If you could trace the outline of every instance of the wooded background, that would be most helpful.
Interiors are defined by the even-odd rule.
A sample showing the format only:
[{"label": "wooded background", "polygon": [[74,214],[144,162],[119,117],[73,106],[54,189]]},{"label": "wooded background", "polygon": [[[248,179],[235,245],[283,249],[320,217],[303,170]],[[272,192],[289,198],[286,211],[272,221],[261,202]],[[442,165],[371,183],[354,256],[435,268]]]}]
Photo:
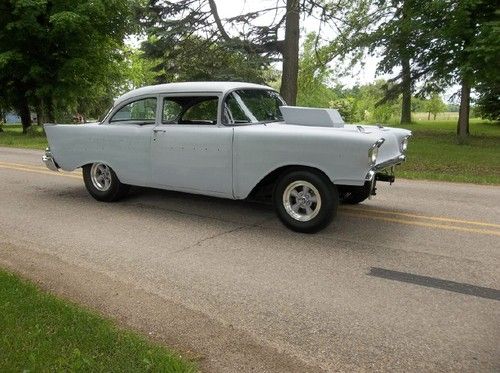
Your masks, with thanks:
[{"label": "wooded background", "polygon": [[[18,112],[25,133],[31,125],[33,111],[39,123],[71,120],[76,113],[92,118],[100,117],[120,93],[144,85],[180,81],[227,80],[263,83],[278,89],[290,105],[334,107],[350,122],[387,122],[397,117],[401,124],[411,126],[413,112],[427,112],[429,119],[444,111],[458,111],[457,130],[458,142],[465,143],[469,134],[469,118],[471,114],[496,121],[500,119],[500,78],[498,72],[500,57],[500,13],[495,0],[282,0],[257,2],[261,8],[228,18],[221,18],[217,0],[82,0],[77,2],[66,0],[1,0],[0,5],[0,120],[9,111]],[[368,55],[379,56],[377,71],[381,74],[391,74],[392,78],[352,87],[341,86],[336,78],[349,72]],[[445,104],[441,98],[442,92],[456,86],[461,87],[455,98],[456,104]],[[316,32],[305,34],[300,24],[312,17],[318,26]],[[130,39],[142,41],[139,48],[131,47]]]}]

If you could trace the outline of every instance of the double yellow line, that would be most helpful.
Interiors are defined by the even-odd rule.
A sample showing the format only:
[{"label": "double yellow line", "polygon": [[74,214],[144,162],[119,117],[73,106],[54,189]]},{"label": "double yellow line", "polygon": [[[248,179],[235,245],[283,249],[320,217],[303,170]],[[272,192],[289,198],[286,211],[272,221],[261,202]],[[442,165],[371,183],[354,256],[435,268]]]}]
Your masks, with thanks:
[{"label": "double yellow line", "polygon": [[447,230],[451,230],[489,235],[500,236],[500,224],[489,223],[476,221],[463,220],[443,217],[429,216],[393,211],[350,207],[342,206],[341,211],[346,215],[355,217],[366,218],[402,224],[434,228]]},{"label": "double yellow line", "polygon": [[34,173],[43,174],[54,176],[59,176],[69,178],[77,179],[82,180],[81,172],[76,171],[72,172],[54,172],[49,170],[43,166],[36,166],[23,164],[2,162],[0,160],[0,168]]},{"label": "double yellow line", "polygon": [[[487,235],[500,236],[500,224],[489,223],[477,221],[473,221],[449,218],[445,217],[430,216],[394,211],[374,209],[343,206],[341,209],[342,214],[345,215],[360,218],[365,218],[382,221],[401,224],[425,227],[466,232]],[[45,167],[14,163],[0,162],[0,168],[63,177],[82,180],[81,172],[76,171],[72,172],[53,172],[46,169]]]}]

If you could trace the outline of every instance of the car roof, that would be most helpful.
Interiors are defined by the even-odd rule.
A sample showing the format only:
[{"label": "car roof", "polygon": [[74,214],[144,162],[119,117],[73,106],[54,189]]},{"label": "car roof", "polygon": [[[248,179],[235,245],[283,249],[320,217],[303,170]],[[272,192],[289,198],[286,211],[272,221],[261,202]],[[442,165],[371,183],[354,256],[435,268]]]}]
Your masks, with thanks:
[{"label": "car roof", "polygon": [[223,93],[237,89],[273,89],[270,87],[252,83],[220,81],[214,81],[210,82],[207,81],[203,82],[183,82],[163,84],[147,86],[132,90],[117,98],[115,104],[136,96],[151,95],[166,93],[178,93],[193,92],[202,93],[206,92]]}]

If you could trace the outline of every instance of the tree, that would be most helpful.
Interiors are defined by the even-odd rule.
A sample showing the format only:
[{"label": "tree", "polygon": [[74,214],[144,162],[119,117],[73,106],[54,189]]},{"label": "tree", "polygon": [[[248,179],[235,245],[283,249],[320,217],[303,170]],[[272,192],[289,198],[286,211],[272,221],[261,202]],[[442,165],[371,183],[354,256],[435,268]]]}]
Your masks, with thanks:
[{"label": "tree", "polygon": [[442,112],[446,109],[446,105],[443,101],[440,95],[436,93],[433,93],[429,99],[425,101],[425,106],[426,110],[428,113],[428,119],[430,119],[430,115],[432,114],[435,121],[438,113]]},{"label": "tree", "polygon": [[459,116],[457,127],[458,143],[465,143],[469,135],[469,119],[470,111],[471,91],[475,86],[486,92],[494,90],[500,85],[497,65],[500,58],[500,28],[499,17],[495,2],[484,0],[435,0],[431,2],[435,10],[433,17],[441,22],[441,27],[435,29],[435,42],[427,54],[424,62],[432,72],[431,80],[442,85],[461,84]]},{"label": "tree", "polygon": [[[257,56],[265,59],[264,65],[275,60],[282,60],[281,94],[290,105],[296,104],[299,49],[300,15],[316,16],[320,27],[340,28],[344,23],[356,18],[343,17],[353,9],[364,11],[365,0],[338,0],[334,1],[320,0],[288,0],[283,4],[277,2],[270,7],[252,11],[227,19],[221,19],[215,0],[179,0],[175,2],[159,0],[149,0],[147,8],[141,14],[140,19],[149,37],[163,40],[163,44],[170,49],[174,49],[178,45],[187,45],[186,41],[200,39],[204,42],[205,50],[209,50],[208,45],[224,46],[245,56]],[[256,20],[267,15],[274,21],[260,26]],[[326,63],[333,58],[333,54],[329,54]],[[284,39],[278,37],[284,31]],[[183,53],[189,53],[186,49]]]},{"label": "tree", "polygon": [[321,63],[323,50],[316,48],[316,35],[310,32],[305,39],[301,56],[299,62],[299,70],[297,84],[297,104],[301,106],[314,107],[329,107],[332,100],[336,98],[334,91],[329,86],[332,75],[332,71],[325,64]]},{"label": "tree", "polygon": [[399,99],[388,100],[381,104],[380,101],[384,95],[385,89],[390,84],[384,80],[378,80],[373,83],[354,87],[349,89],[338,87],[333,88],[332,91],[335,97],[330,103],[330,107],[337,109],[345,120],[352,123],[359,122],[375,123],[384,124],[400,115],[401,103]]},{"label": "tree", "polygon": [[431,46],[433,37],[432,32],[437,25],[437,21],[433,18],[428,16],[432,9],[427,1],[407,0],[373,0],[370,5],[374,10],[366,27],[363,31],[358,33],[350,40],[345,40],[346,46],[342,47],[346,50],[366,49],[370,54],[376,54],[382,57],[376,70],[380,73],[392,73],[399,69],[399,73],[393,78],[389,80],[379,105],[397,99],[401,94],[401,124],[411,123],[412,95],[415,89],[415,83],[426,76],[429,72],[426,66],[422,62],[422,56]]},{"label": "tree", "polygon": [[476,87],[476,91],[479,96],[476,102],[476,111],[479,116],[485,119],[488,119],[496,121],[500,121],[500,85],[487,84],[483,84]]},{"label": "tree", "polygon": [[70,107],[89,110],[90,103],[102,101],[105,95],[109,100],[113,94],[113,83],[119,74],[119,63],[124,58],[120,50],[125,34],[131,27],[131,0],[82,0],[77,3],[67,0],[55,2],[47,0],[11,0],[0,2],[0,90],[6,93],[9,104],[17,110],[21,117],[24,133],[31,124],[31,107],[35,107],[40,114],[44,110],[49,120],[53,121],[57,110]]},{"label": "tree", "polygon": [[151,35],[142,45],[143,56],[155,76],[154,81],[158,83],[181,81],[206,81],[214,80],[245,81],[259,83],[264,83],[266,70],[269,66],[269,61],[257,55],[251,55],[242,50],[230,48],[227,44],[219,42],[212,42],[195,35],[182,40],[175,44],[171,44],[170,40],[166,38],[153,36],[162,29],[153,32],[150,28]]},{"label": "tree", "polygon": [[141,50],[130,48],[125,48],[125,80],[124,84],[126,90],[132,90],[143,86],[155,84],[158,78],[159,73],[153,70],[158,66],[159,61],[153,58],[146,58],[145,53]]}]

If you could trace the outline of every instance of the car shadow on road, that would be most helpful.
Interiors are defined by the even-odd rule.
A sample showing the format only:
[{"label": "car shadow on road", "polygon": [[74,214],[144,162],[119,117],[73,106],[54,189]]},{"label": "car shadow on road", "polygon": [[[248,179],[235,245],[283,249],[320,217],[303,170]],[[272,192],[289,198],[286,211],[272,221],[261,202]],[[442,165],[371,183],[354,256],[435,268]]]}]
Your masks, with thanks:
[{"label": "car shadow on road", "polygon": [[[291,240],[299,240],[304,246],[309,242],[316,248],[320,247],[327,250],[333,247],[346,246],[351,246],[353,250],[373,250],[378,244],[385,247],[398,245],[401,240],[402,235],[408,235],[416,228],[408,225],[402,229],[400,225],[372,219],[367,216],[353,216],[340,207],[337,216],[329,226],[322,231],[315,234],[304,234],[293,232],[284,227],[276,216],[272,204],[259,201],[234,200],[142,187],[135,187],[131,188],[129,195],[118,203],[106,204],[95,201],[86,192],[83,186],[66,187],[44,190],[44,195],[51,194],[54,203],[63,198],[67,204],[69,200],[95,208],[111,207],[119,213],[124,212],[138,218],[165,219],[170,216],[183,220],[186,225],[196,229],[201,218],[204,225],[212,224],[214,230],[227,228],[228,232],[234,228],[238,227],[238,234],[242,237],[246,234],[253,235],[272,236],[275,241],[284,245]],[[353,241],[358,244],[352,246]]]},{"label": "car shadow on road", "polygon": [[[307,234],[294,232],[286,228],[280,221],[274,212],[272,204],[261,201],[232,200],[157,189],[133,187],[129,195],[120,205],[129,211],[132,209],[144,211],[150,216],[164,217],[174,213],[176,218],[183,219],[185,225],[194,230],[198,229],[194,217],[203,219],[202,224],[211,224],[215,233],[221,225],[227,228],[222,234],[218,234],[202,244],[210,244],[213,248],[219,246],[221,250],[227,250],[227,241],[233,241],[238,250],[242,250],[259,252],[266,247],[274,251],[278,255],[286,255],[292,252],[301,255],[312,255],[320,253],[327,256],[336,255],[339,251],[373,253],[379,250],[387,250],[387,246],[377,248],[376,241],[383,241],[385,245],[389,244],[393,236],[395,241],[397,236],[380,222],[374,221],[367,231],[367,225],[358,219],[346,215],[340,210],[337,216],[327,228],[315,234]],[[185,252],[185,248],[178,251]],[[272,248],[268,247],[272,242]]]}]

